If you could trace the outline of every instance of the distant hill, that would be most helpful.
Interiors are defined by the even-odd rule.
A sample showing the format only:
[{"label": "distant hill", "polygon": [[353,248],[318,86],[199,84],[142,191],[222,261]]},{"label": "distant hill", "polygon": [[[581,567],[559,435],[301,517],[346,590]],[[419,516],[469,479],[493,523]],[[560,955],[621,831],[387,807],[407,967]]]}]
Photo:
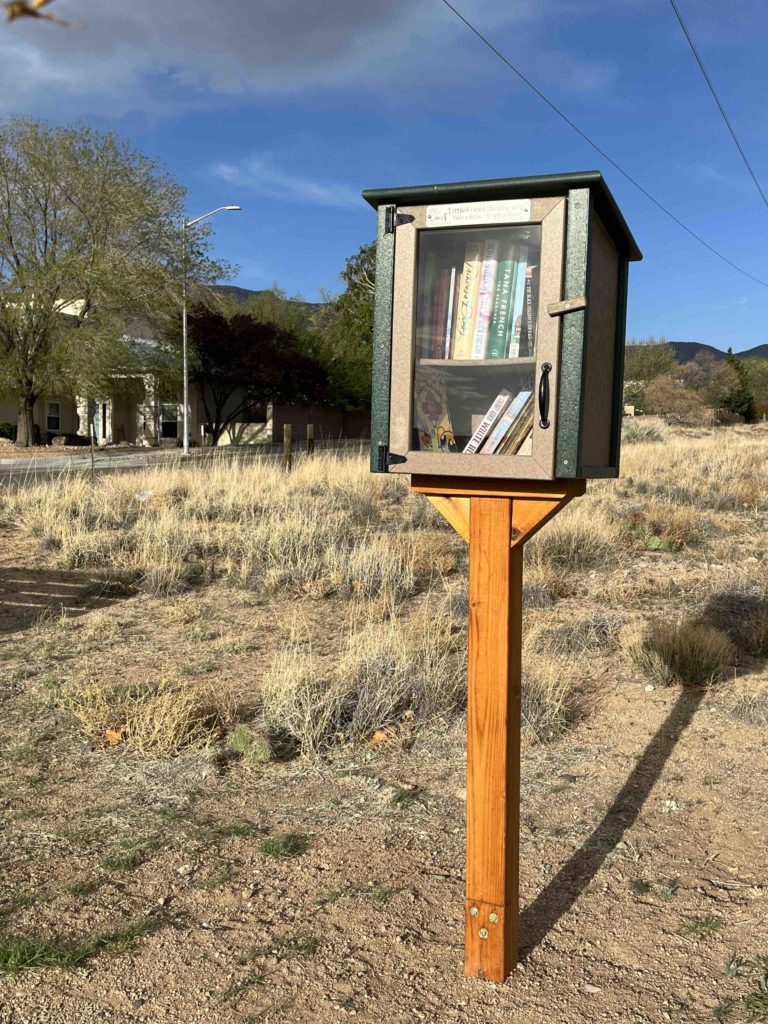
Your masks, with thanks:
[{"label": "distant hill", "polygon": [[[701,352],[705,352],[719,362],[726,358],[727,353],[708,344],[693,342],[677,342],[671,341],[670,345],[673,349],[678,362],[682,364],[693,360]],[[735,354],[742,359],[768,359],[768,344],[763,344]]]},{"label": "distant hill", "polygon": [[[244,304],[248,302],[252,297],[272,293],[272,289],[255,290],[233,285],[218,285],[215,290],[221,293],[231,296],[239,302]],[[325,307],[326,303],[314,303],[297,300],[289,299],[286,301],[295,302],[302,307],[306,307],[309,310],[321,309]]]}]

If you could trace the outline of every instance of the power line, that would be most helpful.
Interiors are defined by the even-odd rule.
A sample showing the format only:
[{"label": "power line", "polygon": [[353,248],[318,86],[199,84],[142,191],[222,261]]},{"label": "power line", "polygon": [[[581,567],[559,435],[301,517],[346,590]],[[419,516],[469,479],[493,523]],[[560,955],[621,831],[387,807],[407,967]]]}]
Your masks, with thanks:
[{"label": "power line", "polygon": [[544,94],[466,18],[455,8],[449,0],[440,0],[502,63],[503,63],[571,128],[640,192],[687,233],[721,260],[744,276],[761,285],[768,288],[768,283],[753,275],[730,260],[684,223],[650,193],[602,149]]},{"label": "power line", "polygon": [[715,88],[683,19],[682,15],[675,0],[669,1],[689,45],[734,142],[749,173],[764,203],[768,208],[768,199],[763,191],[751,166],[744,150],[738,139]]}]

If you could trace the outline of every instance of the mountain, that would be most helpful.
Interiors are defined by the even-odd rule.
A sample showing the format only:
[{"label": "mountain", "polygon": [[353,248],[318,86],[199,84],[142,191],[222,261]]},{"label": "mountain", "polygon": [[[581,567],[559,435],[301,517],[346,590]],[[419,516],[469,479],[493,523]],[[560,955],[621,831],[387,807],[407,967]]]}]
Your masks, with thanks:
[{"label": "mountain", "polygon": [[[259,296],[273,296],[277,297],[272,289],[268,289],[256,290],[234,285],[222,285],[215,286],[215,290],[231,297],[242,304],[246,304],[251,298]],[[313,303],[298,299],[287,298],[283,301],[294,303],[309,310],[317,310],[322,309],[328,304],[324,303]]]},{"label": "mountain", "polygon": [[[708,344],[693,342],[679,342],[671,341],[669,343],[675,354],[677,361],[682,364],[692,360],[701,352],[706,353],[717,361],[725,360],[727,353]],[[762,344],[747,350],[735,353],[740,359],[768,359],[768,344]]]}]

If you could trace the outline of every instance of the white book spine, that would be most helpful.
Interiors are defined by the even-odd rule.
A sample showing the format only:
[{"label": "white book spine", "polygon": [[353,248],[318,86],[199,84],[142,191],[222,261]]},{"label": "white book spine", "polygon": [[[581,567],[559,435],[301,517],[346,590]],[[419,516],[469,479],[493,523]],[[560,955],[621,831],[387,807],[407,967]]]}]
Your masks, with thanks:
[{"label": "white book spine", "polygon": [[463,450],[464,454],[472,454],[476,452],[491,429],[511,399],[511,393],[504,388],[494,401],[488,411]]},{"label": "white book spine", "polygon": [[499,242],[493,239],[487,239],[484,246],[482,267],[478,298],[478,312],[472,350],[472,359],[484,359],[486,350],[495,294],[495,287],[498,268]]},{"label": "white book spine", "polygon": [[451,272],[449,291],[449,297],[446,321],[444,353],[444,358],[449,359],[451,355],[451,331],[453,319],[453,312],[457,282],[457,268],[453,266]]},{"label": "white book spine", "polygon": [[481,454],[493,454],[506,436],[532,392],[524,390],[519,393],[499,421],[486,442]]},{"label": "white book spine", "polygon": [[520,353],[520,329],[522,321],[528,251],[526,246],[521,246],[520,257],[517,272],[512,310],[509,326],[509,337],[508,358],[517,358]]}]

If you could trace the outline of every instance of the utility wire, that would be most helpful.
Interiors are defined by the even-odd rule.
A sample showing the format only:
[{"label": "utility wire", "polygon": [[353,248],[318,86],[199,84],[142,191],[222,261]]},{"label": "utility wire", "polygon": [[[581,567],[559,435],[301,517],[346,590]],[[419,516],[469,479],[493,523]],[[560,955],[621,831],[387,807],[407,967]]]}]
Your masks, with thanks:
[{"label": "utility wire", "polygon": [[756,283],[768,288],[768,283],[753,275],[736,264],[716,249],[703,238],[690,228],[650,193],[602,149],[544,94],[466,18],[455,8],[449,0],[440,0],[480,41],[570,127],[649,200],[687,233],[720,259],[738,272]]},{"label": "utility wire", "polygon": [[764,203],[768,208],[768,199],[759,183],[751,165],[730,121],[697,49],[688,30],[675,0],[670,0],[671,6],[703,75],[718,108],[744,163]]}]

